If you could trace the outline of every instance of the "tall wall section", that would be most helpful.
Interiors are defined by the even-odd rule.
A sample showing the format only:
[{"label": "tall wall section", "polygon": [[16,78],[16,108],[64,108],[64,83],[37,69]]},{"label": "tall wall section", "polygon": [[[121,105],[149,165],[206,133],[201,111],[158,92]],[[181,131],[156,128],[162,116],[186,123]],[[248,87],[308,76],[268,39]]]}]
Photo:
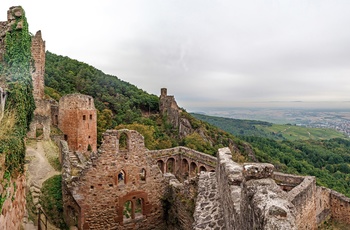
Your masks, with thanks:
[{"label": "tall wall section", "polygon": [[64,133],[64,137],[67,142],[70,149],[74,151],[84,152],[91,151],[97,152],[97,113],[94,104],[93,97],[81,94],[71,94],[62,97],[59,102],[58,126],[60,130]]},{"label": "tall wall section", "polygon": [[[26,180],[25,175],[20,171],[22,170],[21,165],[11,161],[7,162],[7,158],[16,158],[20,161],[24,160],[24,137],[18,134],[27,129],[23,125],[14,128],[6,133],[7,136],[0,136],[0,166],[0,222],[0,230],[16,229],[20,229],[24,215],[26,202],[25,195]],[[13,46],[21,46],[22,49],[15,54],[22,55],[28,63],[17,63],[16,69],[21,68],[23,71],[17,80],[19,86],[24,88],[27,87],[28,82],[26,78],[29,73],[29,69],[24,68],[29,63],[29,59],[23,53],[27,53],[27,39],[29,35],[26,30],[22,30],[26,21],[23,9],[18,6],[10,8],[7,12],[7,21],[3,22],[0,22],[0,62],[4,62],[4,55],[6,51],[5,38],[7,33],[18,33],[23,32],[13,44]],[[23,103],[24,99],[19,97],[17,92],[12,92],[12,95],[7,98],[13,102],[21,105],[23,110],[18,112],[23,112],[28,116],[33,111],[28,108],[32,105],[30,95],[26,98],[28,105]],[[5,76],[0,75],[0,122],[4,121],[1,118],[5,108],[5,104],[7,96],[7,89]],[[11,65],[7,63],[11,73],[7,77],[12,78],[14,74],[11,69]],[[0,127],[4,127],[2,123]],[[18,132],[14,136],[14,132]],[[24,42],[26,45],[22,46]],[[11,153],[12,156],[8,157]]]},{"label": "tall wall section", "polygon": [[34,61],[34,66],[32,66],[32,74],[33,90],[33,94],[35,101],[36,108],[34,112],[34,117],[30,125],[30,130],[27,135],[30,138],[35,138],[39,137],[46,140],[50,138],[51,114],[51,104],[49,100],[44,98],[44,85],[45,63],[45,42],[42,38],[41,31],[38,31],[32,38],[32,42],[31,49],[32,57]]}]

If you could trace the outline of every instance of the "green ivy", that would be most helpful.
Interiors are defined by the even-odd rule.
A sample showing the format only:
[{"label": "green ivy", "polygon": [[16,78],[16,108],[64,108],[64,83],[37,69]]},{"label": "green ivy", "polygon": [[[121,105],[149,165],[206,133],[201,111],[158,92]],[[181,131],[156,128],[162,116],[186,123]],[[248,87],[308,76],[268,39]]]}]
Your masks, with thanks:
[{"label": "green ivy", "polygon": [[[25,152],[25,144],[24,140],[33,116],[33,112],[35,108],[35,104],[32,91],[33,89],[31,74],[30,69],[32,61],[31,56],[31,35],[28,29],[28,24],[26,19],[24,10],[22,8],[22,16],[18,17],[15,16],[16,22],[12,25],[11,30],[6,33],[5,42],[5,47],[4,62],[0,65],[1,76],[5,77],[5,81],[8,89],[8,97],[5,110],[9,111],[16,114],[16,119],[14,132],[7,135],[6,139],[0,145],[0,154],[6,154],[5,159],[5,167],[13,176],[23,172]],[[17,30],[18,22],[22,22],[22,28]]]}]

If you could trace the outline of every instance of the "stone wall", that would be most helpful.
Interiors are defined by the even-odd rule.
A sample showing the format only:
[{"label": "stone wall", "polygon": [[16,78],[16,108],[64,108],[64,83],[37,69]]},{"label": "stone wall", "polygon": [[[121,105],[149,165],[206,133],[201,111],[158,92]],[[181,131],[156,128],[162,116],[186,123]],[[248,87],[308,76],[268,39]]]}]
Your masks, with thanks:
[{"label": "stone wall", "polygon": [[71,94],[62,97],[59,102],[58,127],[63,132],[65,139],[68,143],[70,149],[74,151],[86,152],[90,149],[95,152],[97,151],[97,113],[94,104],[93,97],[81,94]]},{"label": "stone wall", "polygon": [[[298,227],[298,229],[317,229],[316,212],[316,182],[315,177],[306,176],[299,178],[303,178],[303,181],[289,192],[288,193],[288,200],[295,206],[296,212],[296,224]],[[299,177],[294,175],[290,175],[287,177],[298,180],[297,177]]]},{"label": "stone wall", "polygon": [[34,64],[32,72],[33,88],[33,95],[35,99],[43,99],[44,95],[44,85],[45,63],[45,42],[42,38],[41,31],[38,31],[32,39],[32,44],[31,49],[32,57],[34,61]]},{"label": "stone wall", "polygon": [[327,188],[321,186],[317,186],[316,189],[316,221],[317,225],[319,225],[330,218],[332,213],[331,212],[331,200],[330,198],[331,190]]},{"label": "stone wall", "polygon": [[197,190],[198,184],[197,178],[193,178],[185,181],[181,183],[176,179],[174,175],[169,173],[165,173],[164,176],[166,180],[168,185],[166,189],[165,193],[162,199],[164,210],[164,218],[166,225],[167,229],[172,230],[188,230],[192,229],[194,208],[197,194]]},{"label": "stone wall", "polygon": [[317,186],[316,191],[316,204],[317,224],[319,225],[331,218],[336,221],[339,222],[350,225],[350,198],[347,197],[335,191],[321,186]]},{"label": "stone wall", "polygon": [[[282,190],[275,182],[272,178],[273,170],[273,166],[269,164],[262,164],[252,163],[240,165],[232,161],[232,155],[229,148],[219,149],[217,156],[218,160],[216,173],[217,179],[219,196],[223,214],[223,220],[225,224],[223,229],[296,229],[295,221],[294,206],[289,202],[287,193]],[[197,225],[201,223],[194,223]]]},{"label": "stone wall", "polygon": [[0,191],[2,196],[6,196],[7,197],[4,202],[0,216],[0,230],[20,229],[22,224],[22,220],[24,216],[26,203],[26,198],[25,200],[26,192],[25,194],[26,180],[25,175],[20,175],[16,180],[12,179],[9,183],[9,187],[5,188],[0,185]]},{"label": "stone wall", "polygon": [[50,133],[51,127],[50,129],[51,123],[51,104],[49,100],[41,99],[37,99],[35,100],[36,108],[34,112],[34,117],[30,125],[30,130],[27,134],[28,138],[35,138],[37,137],[36,133],[38,129],[42,130],[43,131],[42,138],[47,141],[50,137]]},{"label": "stone wall", "polygon": [[32,57],[34,61],[34,65],[32,67],[32,72],[33,96],[35,100],[36,110],[35,108],[33,120],[30,125],[30,130],[27,135],[30,138],[37,138],[37,130],[43,131],[42,139],[47,140],[50,138],[51,114],[50,101],[45,99],[44,88],[45,60],[45,42],[42,38],[41,31],[38,31],[32,38],[31,51]]},{"label": "stone wall", "polygon": [[350,225],[350,198],[346,197],[342,194],[332,190],[330,192],[330,198],[331,208],[332,218],[337,221]]},{"label": "stone wall", "polygon": [[[64,168],[63,179],[67,186],[68,192],[63,193],[67,195],[71,194],[78,207],[73,207],[72,202],[64,203],[64,210],[70,209],[79,214],[78,219],[78,227],[81,229],[164,229],[163,212],[161,200],[163,196],[165,188],[165,182],[162,174],[157,166],[149,155],[144,145],[144,140],[142,136],[135,131],[127,130],[107,131],[104,135],[102,144],[97,155],[93,155],[84,163],[84,158],[71,156],[62,158],[65,159],[70,158],[70,162],[63,161]],[[119,141],[121,136],[126,136],[127,142],[126,148],[122,148]],[[70,165],[73,158],[79,162],[76,167]],[[131,210],[125,207],[123,207],[130,203]],[[126,211],[128,215],[123,215]]]}]

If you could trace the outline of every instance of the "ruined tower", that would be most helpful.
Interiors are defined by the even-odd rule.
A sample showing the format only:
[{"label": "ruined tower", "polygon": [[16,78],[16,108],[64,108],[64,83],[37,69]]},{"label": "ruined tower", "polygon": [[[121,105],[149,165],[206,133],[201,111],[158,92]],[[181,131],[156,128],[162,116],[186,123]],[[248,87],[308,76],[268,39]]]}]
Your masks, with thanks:
[{"label": "ruined tower", "polygon": [[68,143],[70,150],[74,151],[85,152],[89,150],[96,152],[97,150],[97,115],[93,99],[91,96],[80,94],[71,94],[62,97],[59,102],[58,126],[60,130],[64,133],[64,138]]},{"label": "ruined tower", "polygon": [[33,89],[33,95],[35,99],[43,99],[44,95],[44,84],[45,62],[45,42],[42,38],[41,31],[38,31],[32,39],[32,45],[31,50],[32,56],[34,60],[33,73],[32,71]]},{"label": "ruined tower", "polygon": [[33,95],[35,102],[36,108],[34,112],[34,117],[30,125],[30,130],[27,136],[30,138],[42,138],[46,140],[50,138],[51,112],[51,108],[50,101],[44,98],[44,85],[45,63],[45,42],[42,38],[41,31],[38,31],[32,38],[31,52],[34,63],[32,67],[32,71]]}]

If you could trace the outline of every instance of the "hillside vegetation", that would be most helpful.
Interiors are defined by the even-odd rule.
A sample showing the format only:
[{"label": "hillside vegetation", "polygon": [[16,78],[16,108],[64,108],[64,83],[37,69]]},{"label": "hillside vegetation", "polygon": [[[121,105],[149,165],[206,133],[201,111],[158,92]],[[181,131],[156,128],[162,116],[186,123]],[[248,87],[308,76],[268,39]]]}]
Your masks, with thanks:
[{"label": "hillside vegetation", "polygon": [[268,162],[274,164],[278,171],[296,174],[316,176],[318,185],[329,187],[350,197],[350,140],[341,133],[328,129],[321,129],[300,127],[291,125],[277,125],[266,122],[233,119],[194,114],[193,115],[198,118],[204,120],[238,136],[238,138],[247,142],[252,146],[256,159],[260,162]]},{"label": "hillside vegetation", "polygon": [[105,74],[101,71],[87,64],[65,57],[46,52],[45,81],[45,93],[51,97],[58,101],[61,96],[72,93],[80,93],[90,95],[94,97],[95,105],[98,111],[97,123],[98,129],[98,141],[101,141],[102,134],[106,129],[121,128],[135,129],[145,136],[145,143],[147,148],[152,149],[160,149],[174,147],[180,145],[186,146],[212,155],[216,155],[217,149],[226,146],[230,146],[237,154],[236,160],[242,161],[245,157],[239,154],[242,152],[247,156],[245,144],[230,134],[221,130],[214,126],[194,118],[184,110],[181,115],[189,121],[193,129],[191,133],[185,137],[180,137],[177,129],[172,126],[167,119],[159,114],[159,97],[148,93],[127,82],[120,80],[118,77]]}]

